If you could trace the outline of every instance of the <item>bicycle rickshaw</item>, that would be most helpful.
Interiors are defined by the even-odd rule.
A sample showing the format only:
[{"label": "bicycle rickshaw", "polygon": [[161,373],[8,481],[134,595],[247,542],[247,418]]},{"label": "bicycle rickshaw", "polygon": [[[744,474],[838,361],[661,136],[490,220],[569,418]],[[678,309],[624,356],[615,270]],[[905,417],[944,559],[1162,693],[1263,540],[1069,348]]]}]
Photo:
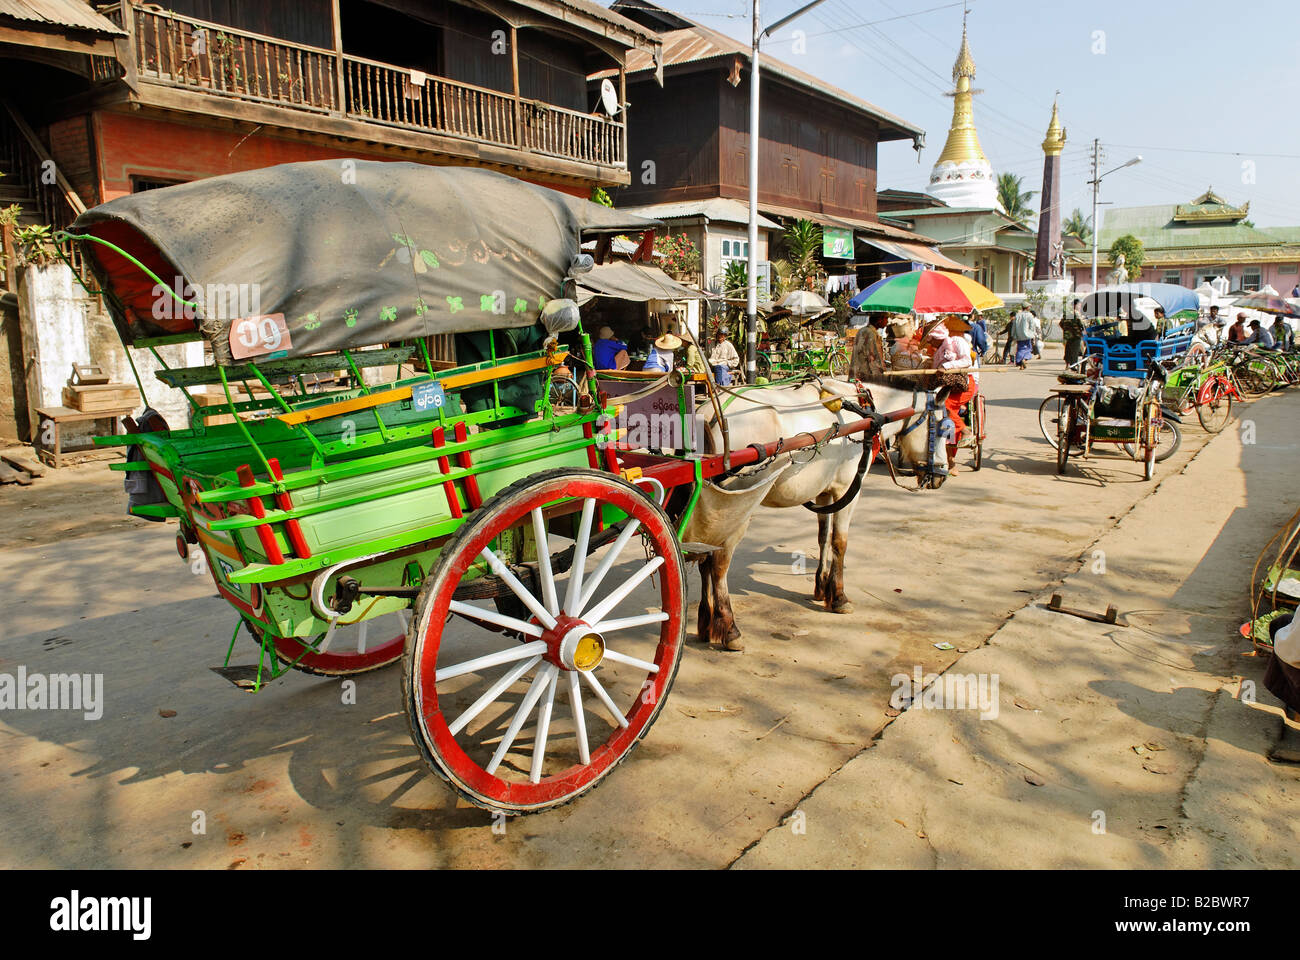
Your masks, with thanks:
[{"label": "bicycle rickshaw", "polygon": [[[288,668],[337,678],[402,662],[402,697],[413,741],[430,769],[473,805],[512,814],[542,810],[573,800],[600,782],[643,737],[659,714],[682,657],[687,591],[680,537],[705,481],[774,454],[869,430],[913,411],[843,422],[832,430],[716,454],[658,455],[619,448],[618,408],[599,392],[561,413],[551,404],[548,377],[567,355],[559,337],[577,338],[575,350],[592,366],[591,344],[565,286],[592,262],[579,251],[585,236],[650,230],[657,224],[490,171],[371,161],[315,161],[228,175],[124,197],[85,212],[63,237],[81,243],[124,343],[139,350],[201,339],[213,356],[206,366],[158,370],[159,381],[183,389],[219,384],[234,422],[172,430],[150,410],[100,445],[125,445],[133,515],[177,522],[181,556],[201,552],[219,593],[237,613],[224,670],[242,629],[253,636],[259,656],[237,682],[254,692]],[[458,366],[435,370],[425,338],[454,334]],[[353,372],[353,386],[309,393],[303,377],[340,368]],[[409,362],[424,370],[377,385],[360,375]],[[265,394],[235,403],[230,383],[259,383]],[[685,381],[671,374],[651,386],[682,395]],[[226,295],[244,290],[258,302],[233,306]]]},{"label": "bicycle rickshaw", "polygon": [[[1186,353],[1193,340],[1194,323],[1171,325],[1177,318],[1197,315],[1199,301],[1193,291],[1172,284],[1130,284],[1098,289],[1080,302],[1080,314],[1085,317],[1128,317],[1128,331],[1120,320],[1099,321],[1085,328],[1084,345],[1089,374],[1063,375],[1053,393],[1056,403],[1056,448],[1058,473],[1063,473],[1070,456],[1087,456],[1098,443],[1124,446],[1133,458],[1143,460],[1145,481],[1153,478],[1163,430],[1177,431],[1166,420],[1161,400],[1168,375],[1163,364]],[[1138,301],[1147,297],[1166,314],[1165,329],[1146,319]],[[1040,410],[1040,427],[1052,400],[1050,396]],[[1178,446],[1176,440],[1167,446],[1166,457]]]}]

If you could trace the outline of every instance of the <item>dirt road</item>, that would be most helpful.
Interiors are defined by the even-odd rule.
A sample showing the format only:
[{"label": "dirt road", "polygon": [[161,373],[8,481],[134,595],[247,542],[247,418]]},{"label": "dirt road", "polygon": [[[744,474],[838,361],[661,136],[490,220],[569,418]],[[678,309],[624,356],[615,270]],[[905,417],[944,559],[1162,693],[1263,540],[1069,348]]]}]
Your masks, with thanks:
[{"label": "dirt road", "polygon": [[[1196,507],[1164,479],[1176,477],[1207,438],[1189,427],[1181,451],[1144,484],[1139,463],[1103,455],[1059,479],[1035,414],[1060,362],[1044,361],[1025,373],[989,373],[990,435],[983,471],[962,473],[937,492],[915,493],[894,488],[883,471],[873,471],[857,506],[846,578],[855,613],[832,615],[810,601],[817,535],[812,516],[801,509],[761,513],[732,568],[731,587],[747,652],[733,655],[691,644],[664,713],[646,740],[608,782],[574,806],[496,826],[486,813],[457,802],[421,765],[408,737],[394,670],[358,678],[355,703],[344,703],[339,682],[292,674],[256,696],[241,693],[206,667],[221,664],[235,619],[206,579],[189,575],[162,526],[122,519],[118,475],[80,471],[59,480],[86,512],[71,519],[41,505],[42,484],[0,490],[0,578],[10,599],[0,631],[0,670],[103,673],[106,707],[98,721],[63,712],[0,713],[0,755],[8,787],[0,795],[0,864],[39,866],[460,866],[727,866],[787,830],[782,821],[850,768],[874,763],[896,673],[940,672],[1002,630],[1009,617],[1065,577],[1145,497],[1155,515],[1146,531],[1173,549],[1203,549],[1183,523]],[[1242,557],[1257,532],[1260,545],[1290,510],[1280,497],[1248,496],[1242,470],[1230,457],[1200,479],[1195,491],[1239,508],[1239,551],[1213,551],[1197,576],[1226,585],[1214,598],[1225,624],[1244,601]],[[1245,415],[1260,419],[1259,446],[1290,444],[1290,436],[1267,440],[1296,409],[1295,396],[1264,400]],[[1053,644],[1078,662],[1093,654],[1047,620],[1016,663],[1030,664]],[[1095,689],[1084,680],[1074,696],[1099,702],[1079,738],[1124,714],[1120,688]],[[840,831],[883,839],[897,824],[851,810],[836,812]],[[1176,772],[1142,790],[1176,795],[1194,750],[1168,752]],[[988,847],[970,851],[966,862],[1013,866],[991,836]],[[936,750],[924,737],[899,748],[900,764]],[[1052,836],[1042,855],[1071,856],[1065,836]],[[910,710],[881,739],[887,745],[896,730],[930,717]],[[1210,671],[1227,682],[1237,661],[1228,658]],[[235,662],[253,659],[253,648],[241,637]],[[1178,627],[1159,620],[1146,625],[1159,636]],[[99,516],[122,526],[92,534]],[[944,815],[962,816],[957,800]],[[1232,643],[1221,630],[1212,643]]]}]

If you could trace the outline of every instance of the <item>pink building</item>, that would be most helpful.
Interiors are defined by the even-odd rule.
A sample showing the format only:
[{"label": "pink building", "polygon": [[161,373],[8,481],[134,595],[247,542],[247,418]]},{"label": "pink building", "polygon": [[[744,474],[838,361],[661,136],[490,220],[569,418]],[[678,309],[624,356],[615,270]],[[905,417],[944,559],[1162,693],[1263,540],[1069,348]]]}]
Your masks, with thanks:
[{"label": "pink building", "polygon": [[[1102,286],[1113,267],[1107,252],[1118,237],[1131,233],[1142,242],[1146,255],[1140,281],[1174,283],[1193,288],[1217,277],[1228,277],[1229,290],[1253,291],[1269,284],[1284,296],[1290,296],[1300,282],[1300,227],[1257,228],[1247,218],[1249,203],[1235,207],[1210,190],[1188,204],[1117,208],[1104,213],[1099,239],[1098,282]],[[1091,258],[1089,250],[1071,257],[1070,266],[1076,289],[1085,289],[1091,282]]]}]

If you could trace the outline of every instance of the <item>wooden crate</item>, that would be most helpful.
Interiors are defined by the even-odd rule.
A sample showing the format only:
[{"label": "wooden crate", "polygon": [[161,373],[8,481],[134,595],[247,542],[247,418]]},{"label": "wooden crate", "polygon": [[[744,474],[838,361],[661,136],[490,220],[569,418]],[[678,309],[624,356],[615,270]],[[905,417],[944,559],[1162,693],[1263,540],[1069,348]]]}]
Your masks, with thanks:
[{"label": "wooden crate", "polygon": [[63,399],[66,407],[83,412],[98,412],[108,410],[115,410],[127,407],[135,408],[141,405],[141,398],[137,388],[128,384],[71,384],[63,388]]}]

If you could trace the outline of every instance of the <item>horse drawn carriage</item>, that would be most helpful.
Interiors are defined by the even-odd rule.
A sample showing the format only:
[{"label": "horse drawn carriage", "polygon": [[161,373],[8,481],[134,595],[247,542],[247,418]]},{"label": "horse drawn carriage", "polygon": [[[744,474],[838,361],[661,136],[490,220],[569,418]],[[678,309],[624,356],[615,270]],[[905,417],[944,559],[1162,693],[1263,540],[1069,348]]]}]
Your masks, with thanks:
[{"label": "horse drawn carriage", "polygon": [[[728,442],[724,420],[713,451],[634,448],[617,424],[632,395],[613,403],[595,382],[574,406],[554,407],[548,380],[571,349],[592,370],[591,341],[568,294],[572,278],[592,264],[579,250],[585,237],[654,229],[651,222],[488,171],[363,161],[317,161],[230,175],[121,198],[84,213],[66,235],[83,246],[125,345],[140,349],[200,340],[212,359],[202,366],[158,370],[157,379],[186,393],[200,384],[220,387],[231,422],[172,428],[148,409],[124,436],[97,440],[129,449],[125,471],[135,516],[176,521],[181,556],[199,553],[237,620],[222,670],[252,692],[289,669],[342,678],[402,661],[402,697],[413,740],[431,770],[471,804],[513,815],[569,803],[601,781],[645,735],[659,714],[678,669],[686,633],[686,565],[681,542],[706,482],[791,451],[821,452],[854,437],[861,441],[914,412],[877,413],[846,383],[833,399],[810,388],[821,419],[795,431]],[[455,336],[458,365],[439,367],[426,348],[429,336]],[[241,630],[259,647],[256,667],[229,666]],[[313,393],[305,378],[337,369],[353,374],[347,385]],[[679,393],[688,388],[672,373],[651,386]],[[231,383],[260,385],[236,402]],[[256,303],[232,303],[251,288]]]}]

